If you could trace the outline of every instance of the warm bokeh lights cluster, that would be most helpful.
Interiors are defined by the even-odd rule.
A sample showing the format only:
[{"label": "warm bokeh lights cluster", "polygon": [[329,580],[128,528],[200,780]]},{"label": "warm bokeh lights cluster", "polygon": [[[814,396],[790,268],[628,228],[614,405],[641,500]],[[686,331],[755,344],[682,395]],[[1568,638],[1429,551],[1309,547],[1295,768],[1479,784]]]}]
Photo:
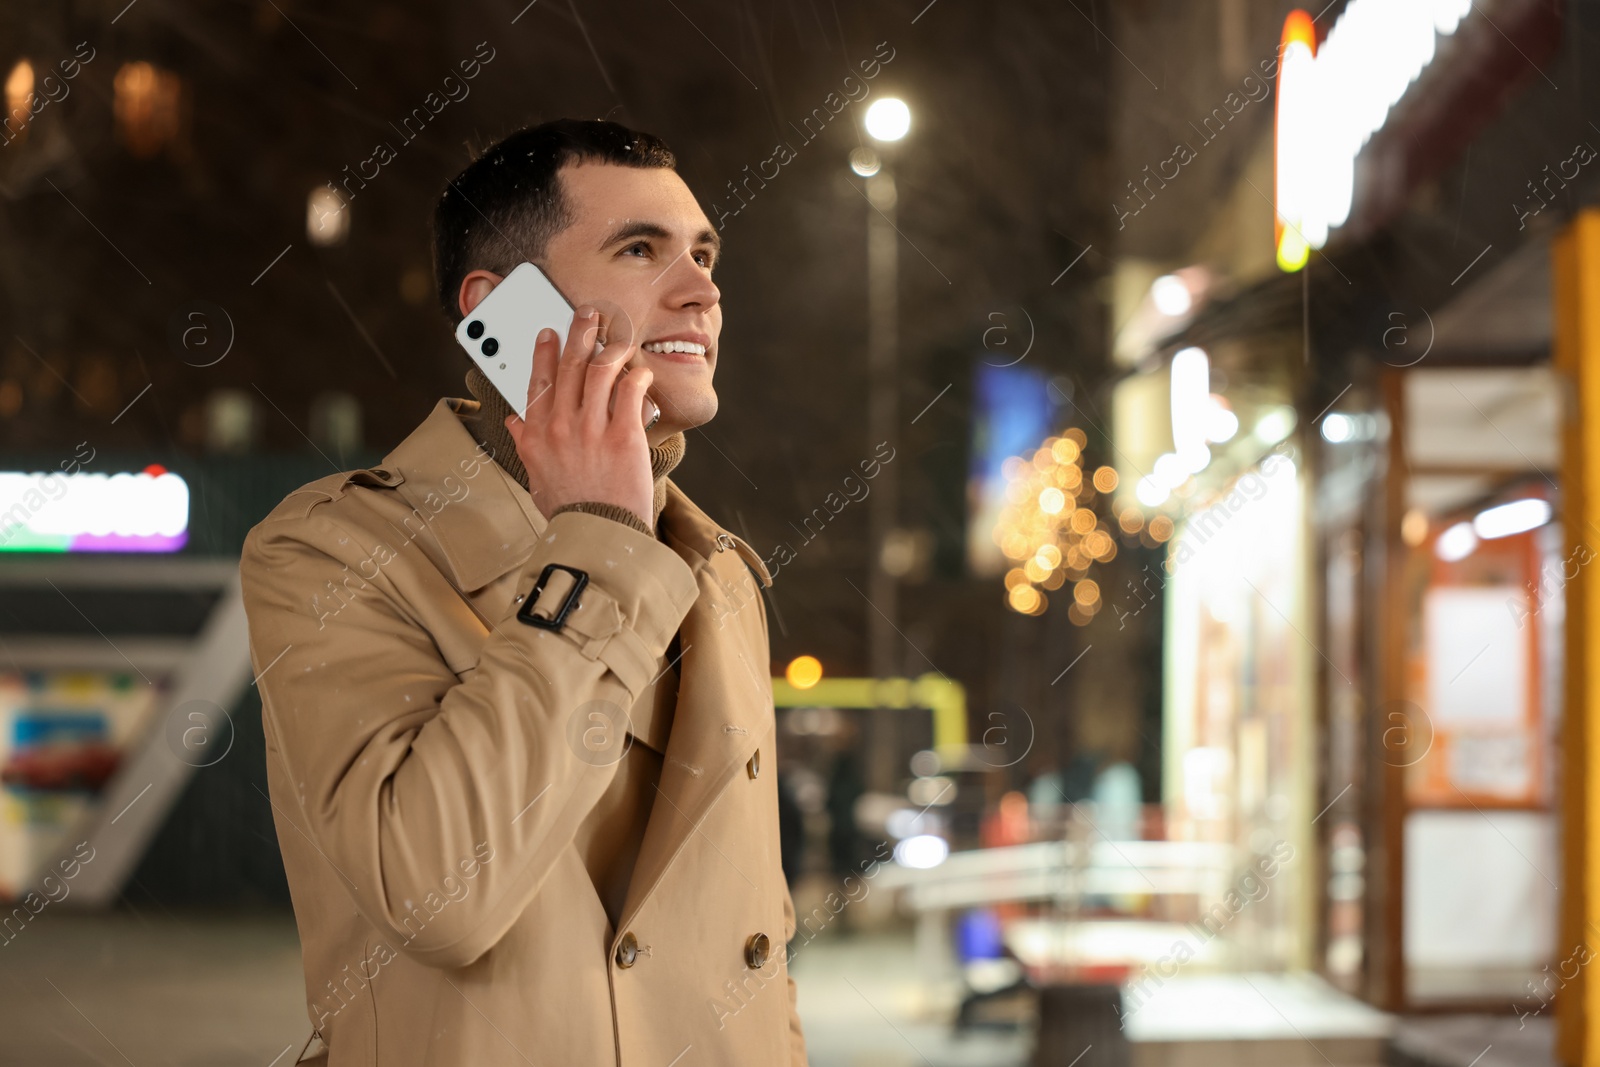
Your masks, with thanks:
[{"label": "warm bokeh lights cluster", "polygon": [[1098,495],[1112,494],[1118,483],[1116,471],[1103,465],[1086,478],[1082,460],[1087,437],[1079,428],[1069,428],[1061,435],[1047,438],[1031,457],[1011,457],[1002,468],[1008,480],[1006,503],[992,536],[1007,558],[1017,564],[1005,574],[1008,606],[1022,614],[1039,615],[1047,608],[1047,594],[1071,584],[1071,601],[1067,609],[1070,620],[1084,626],[1103,605],[1099,584],[1087,575],[1093,563],[1111,561],[1117,553],[1116,539],[1094,507]]}]

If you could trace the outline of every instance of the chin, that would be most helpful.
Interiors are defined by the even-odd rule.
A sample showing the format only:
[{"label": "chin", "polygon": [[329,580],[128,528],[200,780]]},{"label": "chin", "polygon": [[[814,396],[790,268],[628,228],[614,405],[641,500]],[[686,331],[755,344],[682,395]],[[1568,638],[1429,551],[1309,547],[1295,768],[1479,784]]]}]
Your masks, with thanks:
[{"label": "chin", "polygon": [[676,391],[662,394],[663,422],[670,422],[679,431],[703,425],[711,421],[718,411],[718,399],[715,393],[709,389]]}]

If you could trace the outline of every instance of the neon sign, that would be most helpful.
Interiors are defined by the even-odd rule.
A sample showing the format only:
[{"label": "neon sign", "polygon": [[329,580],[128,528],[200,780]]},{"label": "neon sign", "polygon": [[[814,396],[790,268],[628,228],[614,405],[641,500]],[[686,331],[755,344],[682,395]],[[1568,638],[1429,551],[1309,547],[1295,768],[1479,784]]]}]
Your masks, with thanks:
[{"label": "neon sign", "polygon": [[185,480],[157,464],[135,473],[0,472],[0,552],[175,552],[187,542],[190,493]]},{"label": "neon sign", "polygon": [[1276,122],[1275,240],[1278,266],[1287,273],[1300,270],[1308,260],[1310,250],[1323,248],[1331,231],[1347,221],[1352,207],[1356,158],[1435,55],[1439,38],[1451,36],[1471,9],[1472,0],[1352,0],[1319,46],[1312,17],[1301,9],[1290,13],[1283,28]]}]

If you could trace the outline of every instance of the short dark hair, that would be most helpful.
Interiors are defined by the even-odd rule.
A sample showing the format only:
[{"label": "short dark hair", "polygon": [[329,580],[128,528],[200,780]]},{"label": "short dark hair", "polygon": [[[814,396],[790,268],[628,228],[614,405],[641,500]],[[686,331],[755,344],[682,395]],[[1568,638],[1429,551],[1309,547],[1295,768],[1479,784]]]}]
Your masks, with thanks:
[{"label": "short dark hair", "polygon": [[595,162],[643,168],[676,168],[676,157],[662,139],[609,121],[560,119],[519,130],[489,147],[446,186],[436,205],[433,218],[434,273],[441,306],[452,323],[460,322],[458,296],[463,278],[473,270],[484,269],[504,274],[521,262],[542,256],[549,239],[574,222],[558,176],[567,164]]}]

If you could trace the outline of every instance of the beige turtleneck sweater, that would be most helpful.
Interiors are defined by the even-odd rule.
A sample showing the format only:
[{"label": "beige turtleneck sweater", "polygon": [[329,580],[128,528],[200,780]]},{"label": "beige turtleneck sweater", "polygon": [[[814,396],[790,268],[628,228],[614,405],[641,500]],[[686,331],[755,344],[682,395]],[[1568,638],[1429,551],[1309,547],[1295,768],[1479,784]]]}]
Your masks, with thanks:
[{"label": "beige turtleneck sweater", "polygon": [[[648,821],[661,773],[676,702],[678,679],[679,642],[675,636],[666,654],[657,661],[656,680],[644,689],[628,713],[629,731],[633,739],[622,756],[612,782],[574,834],[574,845],[583,859],[614,932],[620,918],[631,876]],[[467,376],[467,384],[480,406],[477,414],[463,421],[510,475],[527,490],[527,475],[503,420],[514,411],[475,365]],[[554,511],[579,510],[612,518],[653,537],[666,499],[665,479],[685,453],[685,439],[681,431],[649,450],[655,488],[653,512],[648,523],[628,509],[598,502],[569,504]]]}]

